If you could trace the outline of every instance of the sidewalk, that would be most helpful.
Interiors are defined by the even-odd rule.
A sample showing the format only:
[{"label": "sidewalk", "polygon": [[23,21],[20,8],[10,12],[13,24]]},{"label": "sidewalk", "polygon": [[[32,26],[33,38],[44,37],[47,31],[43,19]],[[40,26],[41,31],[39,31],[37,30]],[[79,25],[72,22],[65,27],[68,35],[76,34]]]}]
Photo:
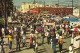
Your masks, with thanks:
[{"label": "sidewalk", "polygon": [[[5,40],[4,45],[4,47],[3,45],[5,53],[9,53],[8,47],[9,49],[8,44],[8,38],[4,38],[4,42]],[[1,44],[0,46],[0,53],[1,51]],[[1,39],[0,38],[0,40],[1,40]]]}]

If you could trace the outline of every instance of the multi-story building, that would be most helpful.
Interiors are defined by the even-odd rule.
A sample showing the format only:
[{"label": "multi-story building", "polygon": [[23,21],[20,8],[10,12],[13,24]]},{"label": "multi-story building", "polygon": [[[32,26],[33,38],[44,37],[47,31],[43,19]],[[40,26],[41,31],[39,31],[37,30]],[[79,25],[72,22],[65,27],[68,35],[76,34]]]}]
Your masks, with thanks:
[{"label": "multi-story building", "polygon": [[79,11],[80,11],[78,8],[74,8],[73,11],[73,15],[79,17],[80,13]]},{"label": "multi-story building", "polygon": [[69,14],[73,15],[73,9],[71,8],[58,8],[46,7],[38,7],[34,8],[33,10],[31,10],[34,15],[44,12],[50,13],[50,14],[54,15],[58,15],[62,16],[65,15],[69,15]]},{"label": "multi-story building", "polygon": [[25,12],[30,11],[28,10],[36,7],[43,7],[44,5],[43,4],[39,2],[34,2],[36,3],[32,2],[23,2],[20,9],[21,11],[21,12],[25,13]]}]

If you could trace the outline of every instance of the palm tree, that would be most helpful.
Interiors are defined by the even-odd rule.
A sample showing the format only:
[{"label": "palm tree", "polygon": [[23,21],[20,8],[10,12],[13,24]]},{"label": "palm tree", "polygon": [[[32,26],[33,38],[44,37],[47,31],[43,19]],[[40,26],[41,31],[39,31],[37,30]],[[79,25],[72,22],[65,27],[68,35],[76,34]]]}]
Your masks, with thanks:
[{"label": "palm tree", "polygon": [[[6,5],[7,15],[10,16],[10,12],[13,11],[13,0],[6,0]],[[0,0],[0,12],[2,12],[4,14],[5,2],[5,0]]]},{"label": "palm tree", "polygon": [[14,11],[13,10],[13,0],[7,0],[7,15],[10,16],[10,12]]}]

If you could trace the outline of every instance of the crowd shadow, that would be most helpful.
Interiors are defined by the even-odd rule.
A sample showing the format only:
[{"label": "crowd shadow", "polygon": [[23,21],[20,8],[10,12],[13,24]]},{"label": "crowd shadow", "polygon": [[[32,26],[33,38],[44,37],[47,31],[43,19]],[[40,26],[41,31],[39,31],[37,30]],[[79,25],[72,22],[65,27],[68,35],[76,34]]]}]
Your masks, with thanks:
[{"label": "crowd shadow", "polygon": [[63,53],[68,52],[70,51],[66,48],[64,50],[63,48]]},{"label": "crowd shadow", "polygon": [[[62,48],[62,53],[66,53],[67,52],[68,53],[70,51],[66,48],[64,48],[63,50]],[[56,50],[56,53],[59,52],[60,52],[60,50]]]},{"label": "crowd shadow", "polygon": [[38,46],[41,46],[43,44],[39,43]]},{"label": "crowd shadow", "polygon": [[[8,52],[10,53],[21,52],[22,51],[32,49],[28,47],[26,48],[20,50],[19,52],[19,50],[17,51],[13,49],[17,49],[15,48],[11,49],[13,50],[15,51],[12,51]],[[21,48],[22,48],[22,47],[21,46]]]},{"label": "crowd shadow", "polygon": [[38,50],[38,53],[41,53],[47,51],[45,49],[42,49]]}]

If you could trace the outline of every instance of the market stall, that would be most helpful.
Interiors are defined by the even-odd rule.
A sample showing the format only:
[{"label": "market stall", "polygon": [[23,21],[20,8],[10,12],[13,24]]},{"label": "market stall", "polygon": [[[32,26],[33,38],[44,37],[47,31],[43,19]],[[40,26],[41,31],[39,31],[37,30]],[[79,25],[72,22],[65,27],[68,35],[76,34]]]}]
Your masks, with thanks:
[{"label": "market stall", "polygon": [[69,29],[74,32],[72,34],[71,42],[74,46],[75,48],[73,49],[76,49],[80,47],[80,39],[79,41],[80,37],[80,34],[79,36],[80,29],[78,28]]}]

